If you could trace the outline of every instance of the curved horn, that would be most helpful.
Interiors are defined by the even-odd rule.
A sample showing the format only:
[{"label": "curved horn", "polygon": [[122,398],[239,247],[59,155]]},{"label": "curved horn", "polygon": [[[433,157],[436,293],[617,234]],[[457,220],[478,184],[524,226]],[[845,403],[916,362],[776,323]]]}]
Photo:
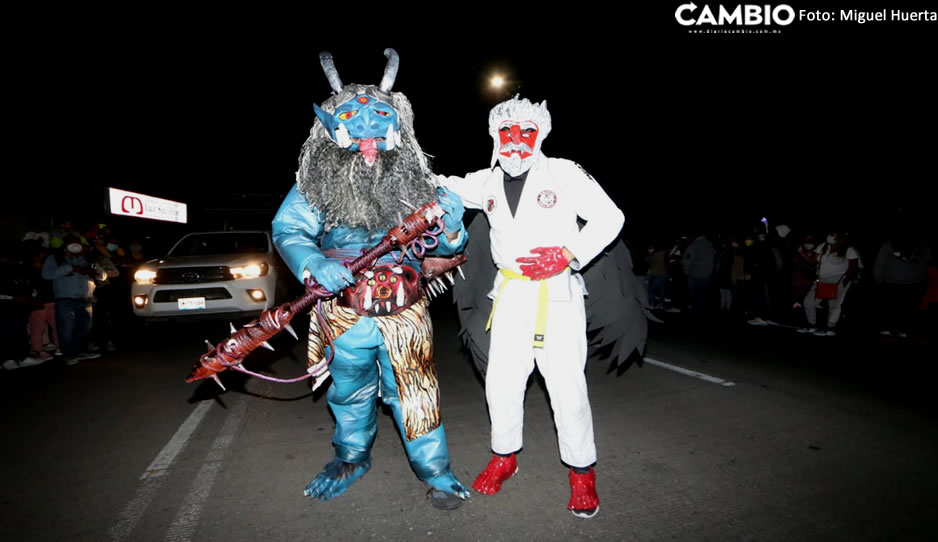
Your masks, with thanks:
[{"label": "curved horn", "polygon": [[386,48],[384,54],[388,59],[388,61],[379,88],[382,92],[389,93],[395,81],[399,66],[399,57],[397,52],[391,48]]},{"label": "curved horn", "polygon": [[331,53],[324,51],[319,54],[319,56],[322,67],[332,89],[337,94],[342,90],[343,85],[335,67]]}]

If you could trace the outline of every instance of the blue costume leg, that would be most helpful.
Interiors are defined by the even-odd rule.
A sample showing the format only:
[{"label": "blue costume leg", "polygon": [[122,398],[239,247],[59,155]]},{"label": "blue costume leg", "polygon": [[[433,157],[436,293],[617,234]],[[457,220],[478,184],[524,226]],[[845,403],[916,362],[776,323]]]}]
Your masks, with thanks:
[{"label": "blue costume leg", "polygon": [[[469,492],[450,471],[450,460],[444,428],[441,423],[437,428],[411,441],[402,438],[410,464],[417,477],[439,491],[464,499],[469,497]],[[406,434],[404,429],[398,389],[390,359],[386,348],[383,343],[377,348],[377,354],[381,367],[381,377],[382,401],[390,407],[399,432],[402,436]]]},{"label": "blue costume leg", "polygon": [[370,451],[376,435],[376,401],[378,393],[378,367],[376,362],[377,346],[382,345],[382,338],[371,318],[362,318],[334,342],[335,355],[330,365],[332,383],[327,394],[327,400],[336,419],[336,428],[333,438],[336,456],[306,488],[304,494],[311,497],[328,500],[341,494],[370,468]]}]

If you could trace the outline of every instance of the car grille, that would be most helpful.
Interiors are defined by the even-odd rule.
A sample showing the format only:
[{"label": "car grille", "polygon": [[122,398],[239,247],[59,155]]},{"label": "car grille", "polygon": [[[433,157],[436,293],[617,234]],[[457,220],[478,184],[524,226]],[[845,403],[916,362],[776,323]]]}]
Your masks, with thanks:
[{"label": "car grille", "polygon": [[158,269],[156,277],[154,281],[155,284],[196,284],[210,282],[228,281],[233,279],[228,266],[212,266],[210,267],[187,267]]},{"label": "car grille", "polygon": [[179,290],[163,290],[156,293],[153,300],[155,303],[170,302],[175,303],[181,298],[203,297],[208,300],[232,299],[230,293],[224,288],[203,288]]}]

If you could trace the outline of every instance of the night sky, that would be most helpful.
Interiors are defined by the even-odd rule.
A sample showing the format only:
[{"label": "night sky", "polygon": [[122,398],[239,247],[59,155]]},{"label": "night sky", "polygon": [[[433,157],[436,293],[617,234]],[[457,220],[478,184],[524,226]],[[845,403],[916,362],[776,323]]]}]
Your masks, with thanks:
[{"label": "night sky", "polygon": [[[7,225],[20,215],[103,217],[103,187],[112,186],[189,203],[190,221],[204,227],[220,228],[218,209],[257,201],[254,207],[273,206],[291,188],[299,149],[314,121],[313,107],[331,92],[317,60],[320,50],[332,51],[342,81],[376,85],[384,69],[383,48],[395,47],[402,61],[394,90],[404,92],[414,105],[416,135],[440,174],[462,174],[485,167],[492,153],[486,118],[491,106],[516,92],[535,101],[547,99],[554,126],[542,149],[547,155],[575,160],[592,173],[627,213],[626,237],[640,239],[703,232],[744,231],[764,215],[773,225],[784,221],[800,232],[842,227],[862,235],[880,235],[901,211],[932,228],[934,203],[923,196],[934,185],[936,137],[935,70],[936,24],[810,27],[794,24],[779,36],[689,36],[674,20],[675,2],[657,13],[635,13],[635,21],[611,20],[598,10],[545,14],[524,24],[506,24],[479,13],[448,17],[430,28],[381,24],[346,5],[345,16],[326,19],[295,13],[260,18],[257,14],[126,16],[122,24],[38,24],[39,31],[21,43],[12,63],[17,101],[10,106],[18,134],[11,158],[25,167],[15,176],[26,189],[21,202],[8,199]],[[508,88],[497,93],[486,86],[495,71],[509,79]]]}]

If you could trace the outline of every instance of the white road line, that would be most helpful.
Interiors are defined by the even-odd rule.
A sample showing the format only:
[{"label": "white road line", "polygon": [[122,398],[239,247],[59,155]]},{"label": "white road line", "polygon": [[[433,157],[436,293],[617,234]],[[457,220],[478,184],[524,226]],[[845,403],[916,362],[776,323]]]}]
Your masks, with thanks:
[{"label": "white road line", "polygon": [[141,476],[142,483],[138,488],[133,498],[126,504],[119,517],[117,522],[110,530],[110,539],[114,542],[119,542],[126,539],[133,530],[162,484],[169,467],[178,455],[185,447],[193,433],[208,411],[214,401],[207,400],[199,403],[170,440],[158,454]]},{"label": "white road line", "polygon": [[233,408],[214,442],[202,466],[194,479],[192,484],[165,536],[164,540],[172,542],[187,542],[191,540],[197,527],[205,504],[210,494],[217,476],[228,454],[229,449],[245,415],[247,401],[242,398]]},{"label": "white road line", "polygon": [[127,503],[121,513],[117,522],[109,531],[111,542],[119,542],[126,540],[136,525],[151,501],[162,485],[164,477],[145,478],[142,483],[138,488],[132,500]]},{"label": "white road line", "polygon": [[172,438],[156,457],[141,477],[141,479],[157,476],[161,476],[170,465],[185,446],[195,430],[208,411],[214,401],[210,400],[206,400],[199,403],[190,415],[183,423]]},{"label": "white road line", "polygon": [[670,370],[722,386],[735,386],[734,382],[725,380],[702,373],[646,357],[643,362]]}]

